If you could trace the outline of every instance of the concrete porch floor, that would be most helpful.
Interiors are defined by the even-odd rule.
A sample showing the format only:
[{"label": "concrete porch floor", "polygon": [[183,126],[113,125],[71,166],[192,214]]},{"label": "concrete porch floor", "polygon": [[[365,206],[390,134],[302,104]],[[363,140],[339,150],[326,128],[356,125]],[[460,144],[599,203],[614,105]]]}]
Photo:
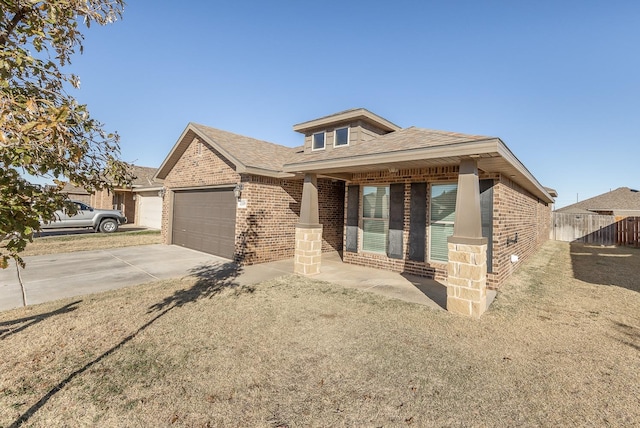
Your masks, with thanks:
[{"label": "concrete porch floor", "polygon": [[[341,257],[337,252],[322,254],[321,272],[311,278],[341,285],[348,288],[352,288],[374,293],[387,297],[424,305],[441,310],[446,310],[446,284],[427,278],[384,270],[364,267],[343,263]],[[254,284],[277,276],[293,273],[293,259],[287,259],[278,261],[249,266],[245,266],[241,274],[237,279],[240,284]],[[487,309],[496,296],[496,291],[487,289]]]}]

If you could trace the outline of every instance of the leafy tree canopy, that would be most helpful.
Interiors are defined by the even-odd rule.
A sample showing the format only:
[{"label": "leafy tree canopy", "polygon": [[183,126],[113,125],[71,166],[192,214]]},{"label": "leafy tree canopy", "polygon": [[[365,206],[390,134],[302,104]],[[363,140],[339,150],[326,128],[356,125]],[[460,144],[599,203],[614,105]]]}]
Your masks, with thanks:
[{"label": "leafy tree canopy", "polygon": [[[60,192],[66,180],[89,191],[127,184],[131,178],[127,164],[120,161],[119,135],[106,132],[101,123],[90,116],[86,105],[79,104],[67,91],[79,87],[79,77],[65,72],[74,53],[82,52],[83,28],[95,23],[105,25],[121,17],[124,6],[123,0],[0,0],[0,267],[6,268],[11,257],[24,267],[18,253],[24,249],[33,232],[39,230],[39,219],[51,220],[55,211],[65,206],[66,195]],[[24,173],[53,180],[56,186],[43,187],[31,184],[22,177]]]}]

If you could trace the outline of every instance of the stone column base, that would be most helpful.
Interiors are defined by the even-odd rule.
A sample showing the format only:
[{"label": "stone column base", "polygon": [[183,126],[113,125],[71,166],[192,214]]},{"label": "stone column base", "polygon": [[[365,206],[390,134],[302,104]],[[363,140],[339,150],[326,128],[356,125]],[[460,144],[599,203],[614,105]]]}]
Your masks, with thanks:
[{"label": "stone column base", "polygon": [[486,287],[486,275],[487,271],[486,260],[487,244],[466,244],[454,243],[450,241],[448,245],[448,258],[447,299],[447,311],[468,316],[479,317],[486,311],[487,302]]},{"label": "stone column base", "polygon": [[322,225],[310,227],[303,227],[297,226],[295,236],[295,246],[294,273],[305,275],[314,275],[320,273],[322,246]]}]

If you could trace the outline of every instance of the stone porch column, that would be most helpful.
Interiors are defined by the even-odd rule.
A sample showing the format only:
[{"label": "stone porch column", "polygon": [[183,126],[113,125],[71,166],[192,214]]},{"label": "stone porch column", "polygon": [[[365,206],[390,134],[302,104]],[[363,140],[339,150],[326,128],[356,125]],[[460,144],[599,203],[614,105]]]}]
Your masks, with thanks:
[{"label": "stone porch column", "polygon": [[322,226],[319,222],[318,203],[317,176],[314,174],[306,174],[304,180],[299,223],[296,225],[295,244],[294,272],[303,275],[313,275],[320,273],[322,246]]},{"label": "stone porch column", "polygon": [[448,240],[447,311],[469,316],[480,317],[486,309],[487,300],[486,292],[487,267],[486,262],[487,238],[482,237],[479,184],[477,161],[472,158],[465,158],[460,161],[456,206],[454,233]]}]

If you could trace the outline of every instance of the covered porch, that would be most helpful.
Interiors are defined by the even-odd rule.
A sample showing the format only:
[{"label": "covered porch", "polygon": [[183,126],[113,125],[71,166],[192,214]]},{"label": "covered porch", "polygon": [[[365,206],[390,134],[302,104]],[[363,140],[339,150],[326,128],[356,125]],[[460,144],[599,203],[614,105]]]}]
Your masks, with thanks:
[{"label": "covered porch", "polygon": [[[540,194],[540,185],[499,139],[492,138],[468,143],[445,144],[389,153],[375,153],[352,157],[316,159],[284,166],[286,171],[305,175],[299,223],[296,232],[294,272],[305,275],[318,275],[326,271],[321,251],[322,227],[318,220],[318,211],[317,178],[324,177],[345,181],[344,261],[368,267],[375,267],[417,277],[426,276],[439,280],[444,287],[444,307],[451,312],[478,317],[485,311],[490,297],[487,288],[487,266],[491,267],[492,257],[493,221],[489,216],[488,227],[483,231],[481,212],[493,212],[493,197],[490,191],[481,205],[481,175],[489,189],[504,175],[532,194]],[[372,230],[376,215],[364,215],[373,200],[377,200],[380,193],[384,195],[382,222],[385,228],[379,243],[367,244],[367,227]],[[453,200],[444,202],[447,207],[446,218],[434,219],[434,204],[438,194],[431,190],[443,184],[450,187]],[[434,243],[437,239],[439,246],[436,253]]]},{"label": "covered porch", "polygon": [[[339,252],[322,253],[322,269],[313,279],[332,283],[358,290],[429,307],[438,310],[446,310],[447,294],[447,288],[445,282],[413,275],[359,266],[343,262]],[[290,259],[247,266],[242,267],[242,273],[237,280],[242,284],[248,284],[283,275],[294,273],[294,260]],[[488,290],[486,307],[489,307],[496,295],[496,291]]]}]

